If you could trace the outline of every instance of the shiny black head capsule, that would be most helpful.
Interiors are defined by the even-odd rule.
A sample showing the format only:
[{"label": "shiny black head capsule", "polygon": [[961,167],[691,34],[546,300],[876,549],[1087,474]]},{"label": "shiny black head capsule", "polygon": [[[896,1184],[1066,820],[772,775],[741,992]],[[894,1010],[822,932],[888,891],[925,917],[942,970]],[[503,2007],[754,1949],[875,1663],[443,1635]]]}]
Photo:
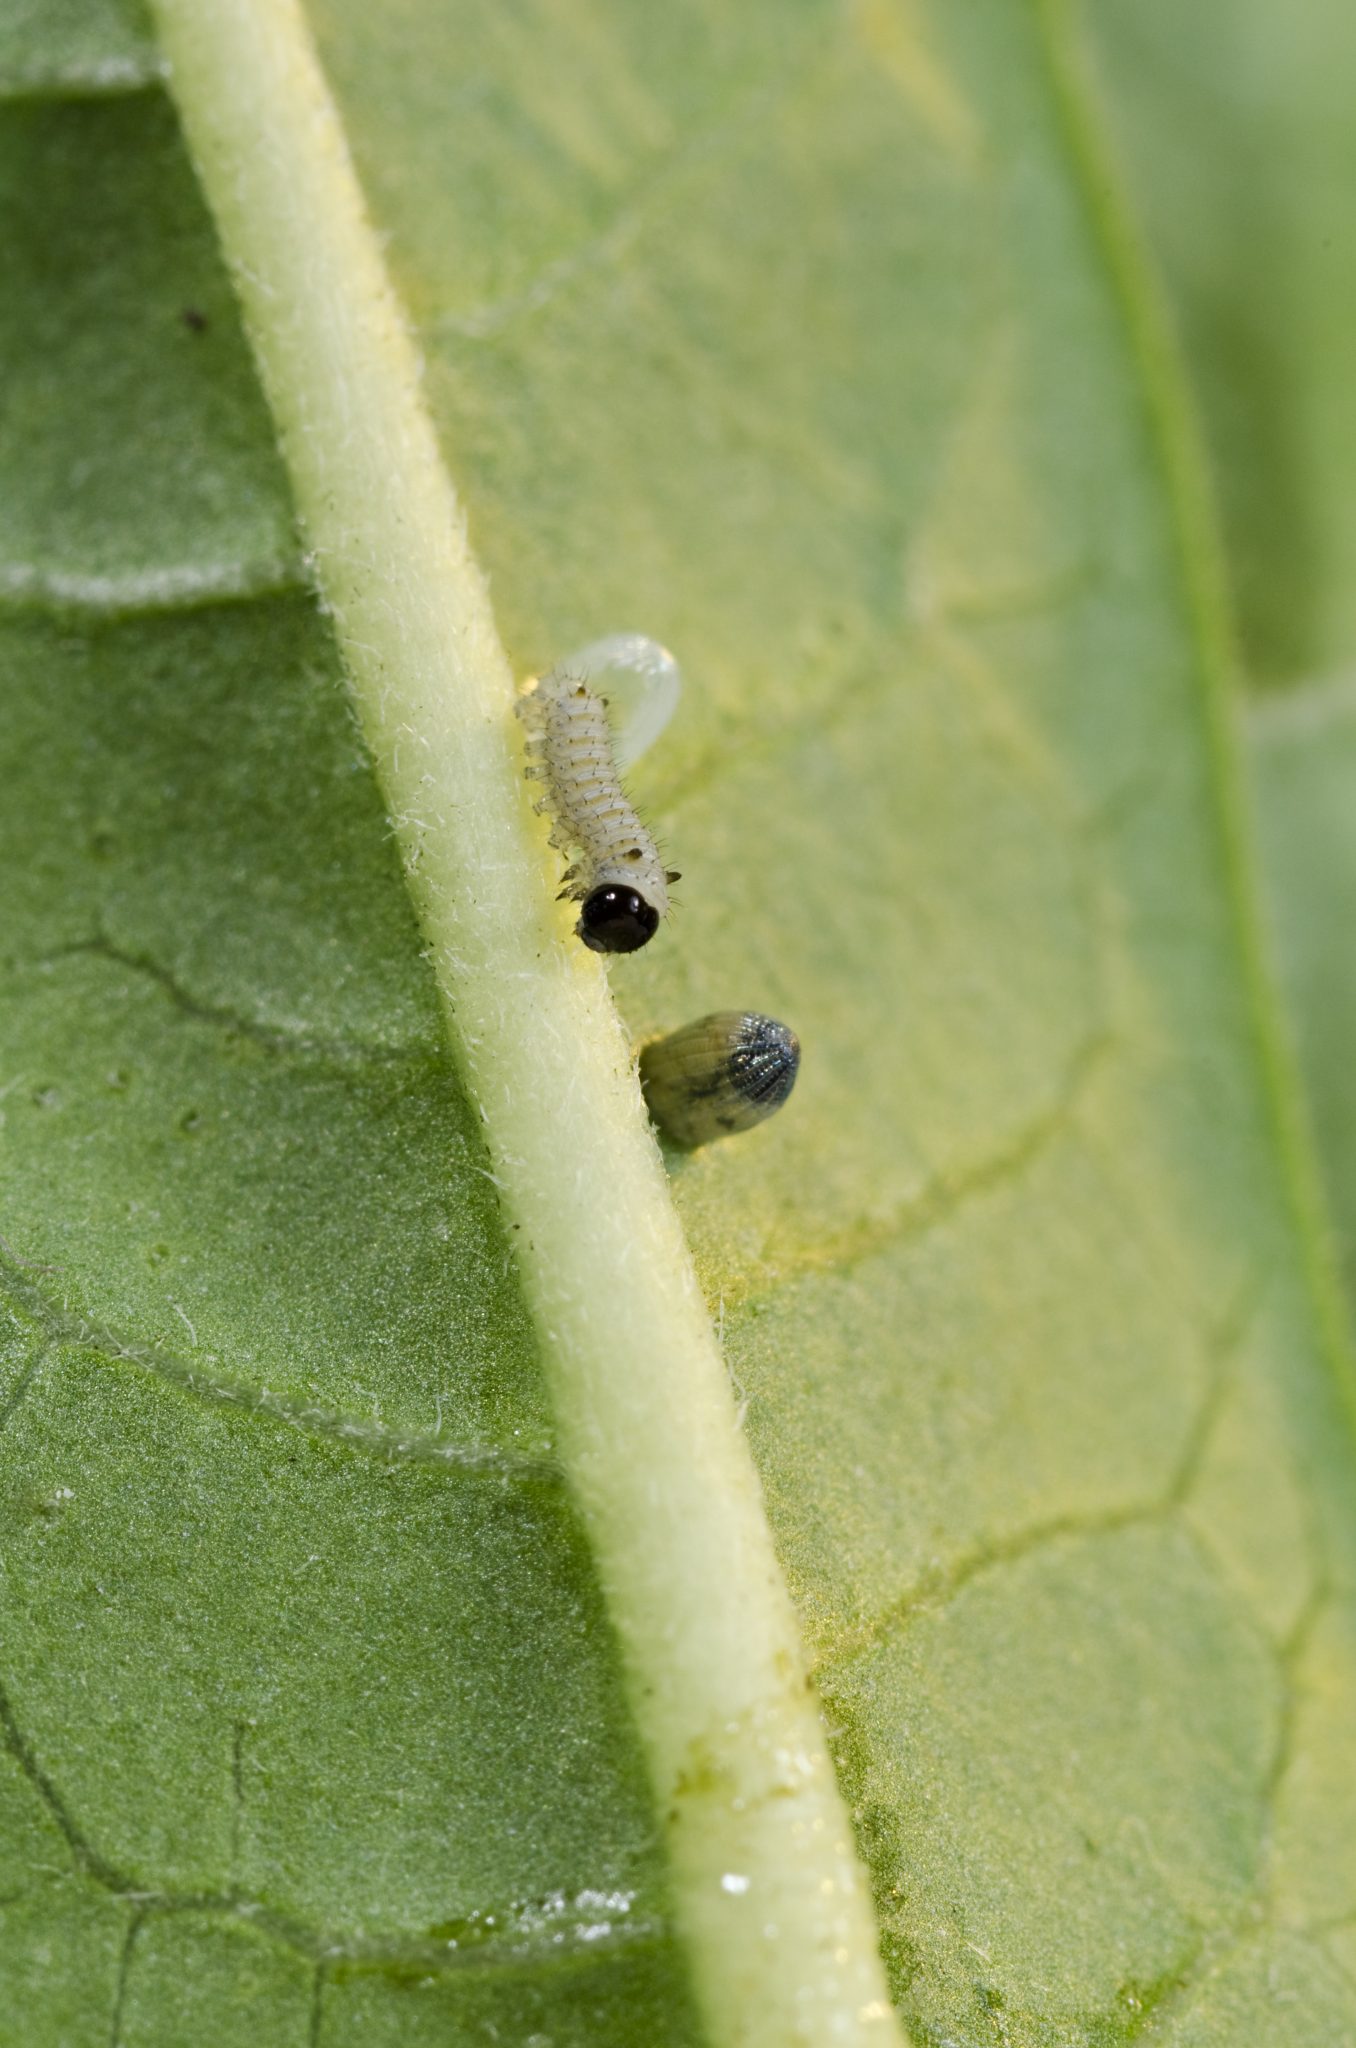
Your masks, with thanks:
[{"label": "shiny black head capsule", "polygon": [[612,953],[629,953],[643,947],[653,936],[659,925],[659,914],[638,891],[614,884],[596,888],[584,901],[576,927],[577,934],[592,951]]}]

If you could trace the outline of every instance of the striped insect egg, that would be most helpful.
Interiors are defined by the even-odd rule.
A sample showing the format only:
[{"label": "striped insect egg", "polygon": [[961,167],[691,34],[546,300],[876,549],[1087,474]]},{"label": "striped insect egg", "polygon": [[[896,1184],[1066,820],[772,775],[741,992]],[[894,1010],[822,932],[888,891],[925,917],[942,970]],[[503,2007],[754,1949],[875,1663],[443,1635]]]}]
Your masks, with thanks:
[{"label": "striped insect egg", "polygon": [[666,869],[651,834],[640,820],[620,781],[607,705],[581,670],[569,663],[538,679],[516,706],[527,731],[529,774],[545,784],[536,808],[550,817],[552,845],[574,856],[563,877],[562,896],[581,905],[576,933],[591,950],[618,953],[635,951],[651,939],[669,908],[668,885],[679,877]]},{"label": "striped insect egg", "polygon": [[776,1019],[743,1010],[709,1014],[644,1047],[640,1055],[640,1077],[651,1116],[665,1135],[675,1143],[689,1149],[755,1126],[779,1109],[791,1094],[799,1068],[800,1048],[796,1034]]}]

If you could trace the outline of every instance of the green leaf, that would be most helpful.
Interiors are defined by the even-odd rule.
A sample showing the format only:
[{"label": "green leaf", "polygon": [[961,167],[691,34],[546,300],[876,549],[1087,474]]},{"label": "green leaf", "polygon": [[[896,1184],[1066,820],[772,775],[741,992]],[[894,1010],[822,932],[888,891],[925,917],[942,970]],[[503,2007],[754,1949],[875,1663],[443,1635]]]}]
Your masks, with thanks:
[{"label": "green leaf", "polygon": [[1350,373],[1350,333],[1356,274],[1351,195],[1356,175],[1356,132],[1350,118],[1348,85],[1356,59],[1356,17],[1337,0],[1309,0],[1297,9],[1268,0],[1206,0],[1185,9],[1167,0],[1086,0],[1099,42],[1104,80],[1136,196],[1169,287],[1210,440],[1248,671],[1262,685],[1288,684],[1347,665],[1356,649],[1356,597],[1349,568],[1356,541],[1356,393]]},{"label": "green leaf", "polygon": [[1356,1287],[1356,1091],[1349,1052],[1356,1023],[1356,976],[1346,938],[1356,906],[1356,844],[1352,824],[1356,784],[1356,700],[1344,679],[1336,678],[1261,700],[1251,714],[1252,761],[1279,967],[1284,981],[1335,1222],[1338,1248],[1350,1300]]},{"label": "green leaf", "polygon": [[[680,651],[690,694],[636,788],[684,875],[682,917],[612,977],[635,1035],[740,1001],[786,1015],[805,1040],[804,1076],[786,1113],[749,1139],[668,1163],[809,1645],[903,2023],[920,2042],[1317,2042],[1356,2026],[1350,1378],[1254,934],[1236,797],[1212,545],[1173,371],[1107,181],[1059,8],[787,7],[364,8],[323,0],[312,19],[516,671],[631,624]],[[30,2042],[643,2043],[760,2039],[729,1958],[791,2008],[811,1965],[758,1916],[770,1866],[713,1900],[697,1879],[757,1751],[743,1727],[674,1776],[664,1715],[722,1699],[744,1645],[664,1666],[762,1561],[733,1434],[684,1319],[613,1341],[642,1281],[584,1253],[636,1219],[639,1267],[681,1293],[681,1257],[663,1231],[591,966],[567,940],[467,924],[464,963],[432,929],[441,902],[545,901],[541,864],[487,833],[505,747],[487,751],[478,867],[449,863],[465,820],[434,821],[411,895],[343,689],[336,635],[373,731],[354,613],[369,563],[319,554],[334,623],[306,595],[285,478],[186,152],[159,87],[108,96],[117,61],[152,68],[144,23],[92,10],[19,15],[0,33],[7,267],[0,533],[7,689],[0,1209],[7,1259],[0,1980]],[[352,493],[369,419],[336,437],[327,337],[304,378],[271,323],[257,269],[241,283],[311,538],[401,500],[404,466]],[[186,63],[175,73],[232,252],[288,229],[220,196],[221,139],[251,80]],[[422,450],[414,448],[406,620],[434,628]],[[576,1104],[539,1105],[534,1065],[602,1106],[576,1180],[559,1157]],[[661,1504],[710,1452],[709,1517],[659,1542]],[[603,1329],[595,1441],[582,1430],[580,1302]],[[449,664],[449,705],[494,704],[490,643]],[[542,977],[481,1030],[498,959]],[[655,1435],[655,1358],[675,1371],[668,1454]],[[472,570],[451,553],[447,602],[481,618]],[[777,1590],[758,1588],[750,1633],[776,1639]],[[458,1063],[444,1053],[439,990],[457,995]],[[371,755],[388,794],[406,771],[380,732]],[[254,102],[259,159],[293,147]]]},{"label": "green leaf", "polygon": [[1350,1289],[1356,1282],[1356,1117],[1348,1051],[1356,1024],[1356,991],[1343,938],[1356,896],[1351,674],[1356,632],[1350,564],[1356,539],[1356,391],[1350,373],[1351,312],[1356,302],[1356,245],[1352,208],[1356,146],[1345,90],[1356,58],[1356,23],[1349,9],[1321,1],[1297,11],[1254,0],[1239,8],[1092,0],[1107,86],[1140,205],[1170,288],[1209,435],[1241,623],[1244,679],[1257,695],[1250,722],[1251,757],[1275,943]]}]

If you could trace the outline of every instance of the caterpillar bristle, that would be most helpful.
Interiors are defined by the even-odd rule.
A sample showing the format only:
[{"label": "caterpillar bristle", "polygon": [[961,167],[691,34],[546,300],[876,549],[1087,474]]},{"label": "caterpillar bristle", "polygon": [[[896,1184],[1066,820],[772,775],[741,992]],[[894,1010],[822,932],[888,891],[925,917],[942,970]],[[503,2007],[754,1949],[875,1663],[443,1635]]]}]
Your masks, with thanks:
[{"label": "caterpillar bristle", "polygon": [[583,906],[576,931],[591,951],[630,952],[646,944],[669,909],[668,875],[654,840],[625,793],[617,771],[605,701],[581,678],[557,671],[542,678],[517,704],[518,715],[528,727],[529,773],[547,785],[533,809],[552,817],[551,843],[563,852],[579,849],[563,875],[559,900],[578,900]]}]

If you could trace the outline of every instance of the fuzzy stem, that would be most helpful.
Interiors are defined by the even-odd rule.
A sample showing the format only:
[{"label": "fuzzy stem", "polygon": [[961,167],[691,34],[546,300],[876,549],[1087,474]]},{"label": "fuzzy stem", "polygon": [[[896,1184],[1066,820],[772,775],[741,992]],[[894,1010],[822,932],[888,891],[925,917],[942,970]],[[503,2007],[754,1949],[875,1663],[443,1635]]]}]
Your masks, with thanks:
[{"label": "fuzzy stem", "polygon": [[633,1062],[601,971],[553,907],[512,716],[513,682],[421,392],[418,355],[396,304],[306,23],[294,0],[153,0],[174,93],[231,266],[369,748],[385,791],[467,1083],[480,1111],[539,1331],[564,1457],[594,1548],[670,1848],[675,1900],[712,2042],[758,2048],[897,2041],[868,1904],[749,1455],[636,1086]]}]

